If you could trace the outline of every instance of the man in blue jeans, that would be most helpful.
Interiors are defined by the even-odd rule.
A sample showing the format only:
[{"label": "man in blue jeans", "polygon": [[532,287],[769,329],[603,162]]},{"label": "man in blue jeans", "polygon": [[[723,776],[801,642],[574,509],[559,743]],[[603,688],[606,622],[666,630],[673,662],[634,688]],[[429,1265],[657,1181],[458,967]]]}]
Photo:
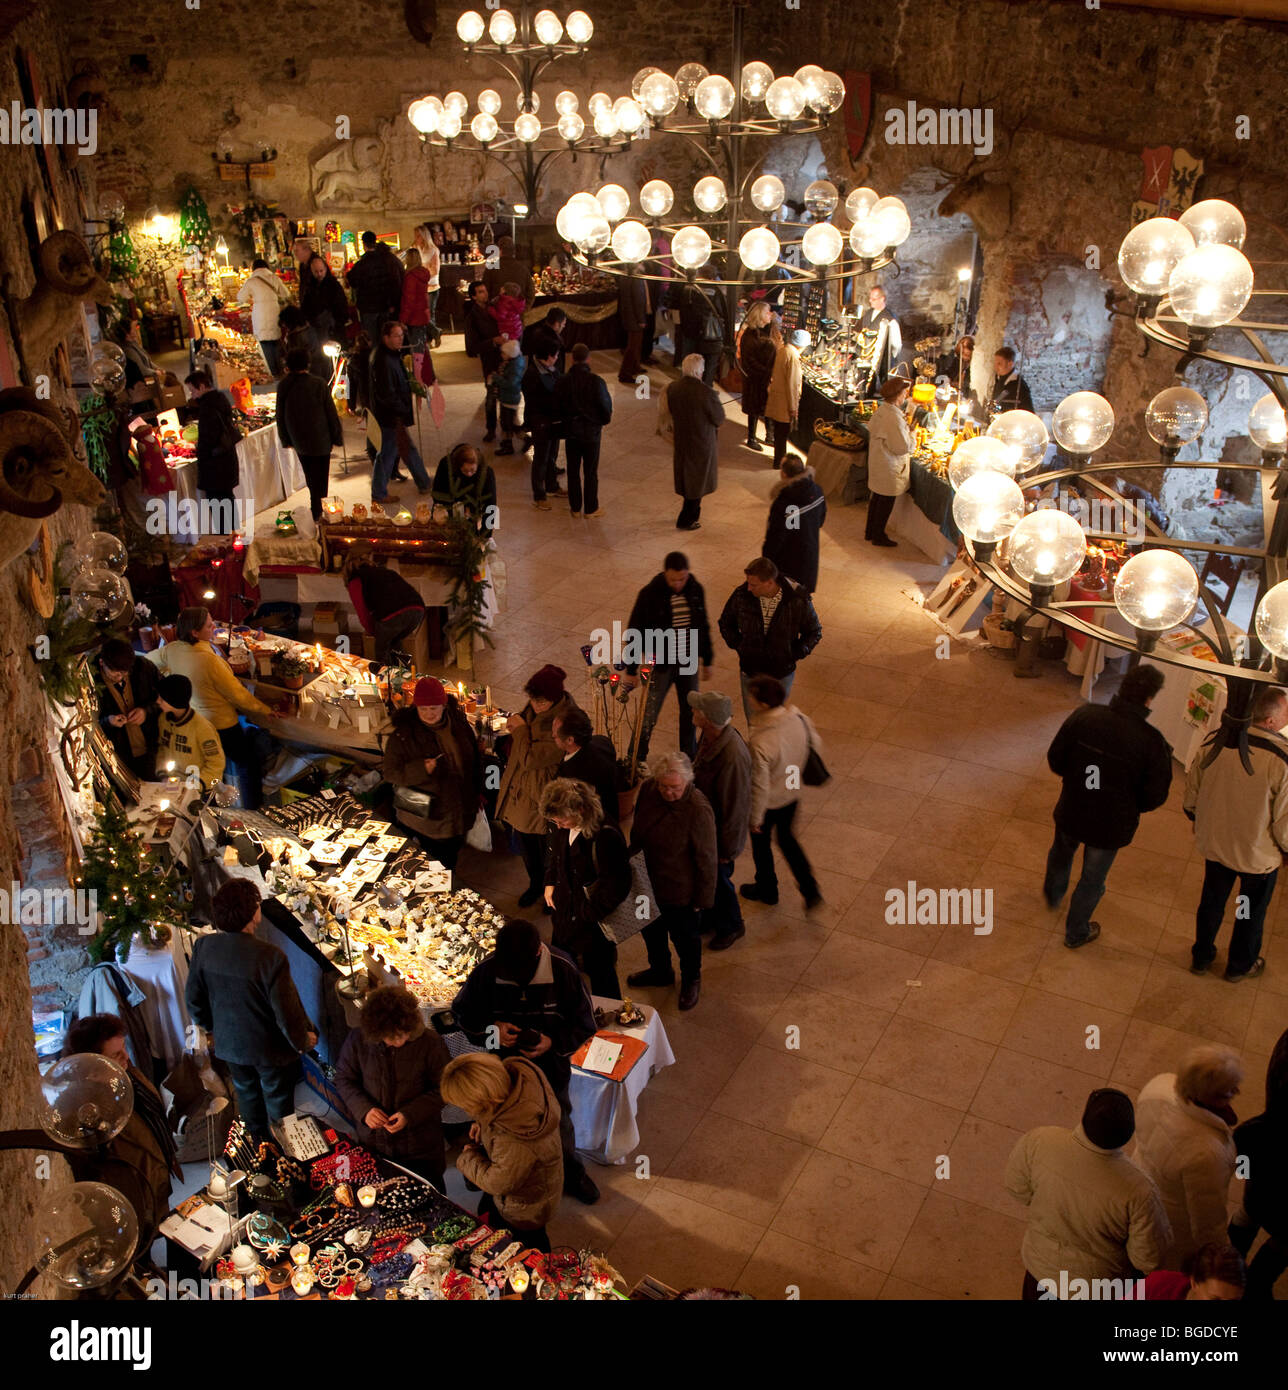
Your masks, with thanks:
[{"label": "man in blue jeans", "polygon": [[1172,773],[1171,747],[1160,732],[1148,723],[1150,703],[1164,683],[1158,667],[1140,665],[1130,670],[1108,706],[1087,703],[1067,718],[1048,749],[1048,765],[1064,782],[1054,813],[1055,835],[1048,857],[1043,891],[1048,905],[1054,908],[1064,899],[1078,845],[1084,846],[1082,872],[1070,901],[1065,928],[1065,945],[1074,949],[1097,939],[1101,927],[1090,918],[1104,892],[1107,875],[1118,850],[1132,842],[1141,814],[1162,806],[1168,797]]},{"label": "man in blue jeans", "polygon": [[381,444],[373,469],[371,498],[374,504],[389,500],[388,485],[400,448],[421,495],[431,492],[431,482],[422,460],[407,431],[413,419],[411,387],[402,357],[404,330],[402,323],[390,320],[383,325],[380,342],[372,351],[370,362],[370,383],[371,409],[381,430]]}]

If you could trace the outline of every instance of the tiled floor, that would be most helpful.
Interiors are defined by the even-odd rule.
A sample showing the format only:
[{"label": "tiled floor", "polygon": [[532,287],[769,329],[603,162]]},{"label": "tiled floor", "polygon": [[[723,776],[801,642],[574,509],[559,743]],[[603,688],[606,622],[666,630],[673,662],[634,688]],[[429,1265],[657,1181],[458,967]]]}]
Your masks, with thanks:
[{"label": "tiled floor", "polygon": [[[643,992],[663,1013],[678,1063],[652,1080],[640,1107],[641,1148],[624,1167],[595,1170],[605,1196],[594,1208],[566,1201],[551,1230],[556,1240],[600,1247],[631,1280],[647,1272],[673,1285],[733,1285],[765,1298],[1013,1298],[1020,1290],[1022,1212],[1001,1185],[1006,1156],[1020,1133],[1038,1124],[1075,1124],[1087,1091],[1108,1081],[1132,1094],[1201,1039],[1239,1048],[1248,1066],[1239,1114],[1259,1111],[1267,1055],[1288,1022],[1288,911],[1281,891],[1270,913],[1264,978],[1236,986],[1186,973],[1200,868],[1176,783],[1166,807],[1145,818],[1133,847],[1118,856],[1101,909],[1102,940],[1077,954],[1063,949],[1060,915],[1047,910],[1038,891],[1056,786],[1044,763],[1048,740],[1079,699],[1077,682],[1050,663],[1039,680],[1017,682],[1005,657],[955,644],[947,660],[936,659],[937,628],[908,598],[940,573],[908,546],[878,552],[862,542],[864,508],[829,505],[817,602],[824,641],[799,669],[792,698],[818,722],[833,782],[804,794],[800,836],[818,871],[826,906],[808,917],[787,876],[778,908],[747,907],[748,935],[730,952],[706,956],[700,1007],[679,1016],[673,990]],[[519,705],[524,678],[548,660],[566,668],[574,695],[587,689],[579,650],[592,628],[626,620],[634,594],[676,545],[688,552],[714,617],[760,547],[773,472],[766,458],[739,447],[744,419],[733,404],[721,439],[720,490],[705,502],[700,532],[676,533],[669,449],[655,433],[655,403],[616,383],[616,355],[593,359],[613,393],[616,419],[604,435],[601,520],[531,509],[526,458],[496,458],[502,515],[497,540],[508,571],[503,614],[476,668],[501,704]],[[976,936],[969,926],[888,926],[884,892],[912,880],[923,886],[992,889],[994,931]],[[428,466],[458,440],[482,440],[478,370],[451,336],[435,359],[449,402],[445,429],[423,426]],[[460,875],[512,913],[523,878],[516,860],[467,852]],[[736,663],[718,638],[713,686],[737,694]],[[645,963],[639,940],[622,949],[621,976]],[[354,500],[367,490],[365,467],[336,486]],[[673,701],[660,729],[675,730]]]}]

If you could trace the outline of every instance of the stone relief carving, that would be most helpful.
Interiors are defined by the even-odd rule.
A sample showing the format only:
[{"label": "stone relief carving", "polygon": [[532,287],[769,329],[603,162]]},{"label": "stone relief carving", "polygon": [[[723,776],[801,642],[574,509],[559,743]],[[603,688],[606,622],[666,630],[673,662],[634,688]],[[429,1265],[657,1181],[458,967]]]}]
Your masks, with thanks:
[{"label": "stone relief carving", "polygon": [[385,137],[389,124],[383,121],[380,134],[373,136],[359,136],[340,142],[311,164],[311,181],[315,205],[320,209],[361,207],[366,208],[385,207],[388,203],[386,188],[387,147]]}]

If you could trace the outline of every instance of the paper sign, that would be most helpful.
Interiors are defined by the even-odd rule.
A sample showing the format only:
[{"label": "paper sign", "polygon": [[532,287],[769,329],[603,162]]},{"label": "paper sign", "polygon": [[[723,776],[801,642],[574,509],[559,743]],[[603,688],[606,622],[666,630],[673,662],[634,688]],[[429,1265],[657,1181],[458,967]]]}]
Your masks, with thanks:
[{"label": "paper sign", "polygon": [[363,734],[370,733],[370,718],[368,714],[363,713],[358,715],[358,731]]},{"label": "paper sign", "polygon": [[333,790],[325,789],[321,792],[321,796],[325,799],[335,799],[336,794]]},{"label": "paper sign", "polygon": [[585,1059],[581,1064],[582,1069],[606,1075],[611,1075],[620,1057],[622,1050],[622,1044],[608,1041],[601,1037],[597,1036],[592,1039],[587,1051]]}]

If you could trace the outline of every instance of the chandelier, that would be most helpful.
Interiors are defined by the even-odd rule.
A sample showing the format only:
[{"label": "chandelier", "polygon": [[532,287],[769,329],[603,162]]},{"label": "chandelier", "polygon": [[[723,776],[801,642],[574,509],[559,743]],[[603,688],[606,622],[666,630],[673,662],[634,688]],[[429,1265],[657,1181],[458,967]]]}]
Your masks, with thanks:
[{"label": "chandelier", "polygon": [[[1283,467],[1288,445],[1288,366],[1274,361],[1260,334],[1284,330],[1285,322],[1241,318],[1252,301],[1288,300],[1285,291],[1254,289],[1254,268],[1241,251],[1246,229],[1242,214],[1229,202],[1210,200],[1195,204],[1177,219],[1151,217],[1130,230],[1118,251],[1119,273],[1135,297],[1135,325],[1143,336],[1178,353],[1177,381],[1197,359],[1253,372],[1270,388],[1249,410],[1248,435],[1261,453],[1258,463],[1177,461],[1178,450],[1197,440],[1208,422],[1207,404],[1197,391],[1178,383],[1155,395],[1145,411],[1146,430],[1159,448],[1159,458],[1100,465],[1092,460],[1112,435],[1116,419],[1110,403],[1095,392],[1075,392],[1057,407],[1051,424],[1063,465],[1033,474],[1048,444],[1044,423],[1030,412],[1008,411],[993,421],[985,436],[960,443],[949,462],[954,517],[976,567],[991,583],[1038,615],[1120,650],[1149,654],[1159,662],[1226,678],[1228,694],[1220,746],[1239,746],[1247,762],[1246,735],[1256,688],[1288,680],[1288,511],[1279,504],[1288,493]],[[1111,504],[1114,517],[1127,517],[1134,509],[1097,475],[1129,469],[1219,469],[1270,475],[1263,495],[1274,508],[1264,549],[1220,545],[1168,536],[1136,507],[1136,527],[1088,527],[1066,509],[1029,510],[1021,489],[1073,483]],[[1210,591],[1183,552],[1232,557],[1255,569],[1259,578],[1251,633],[1233,635]],[[1074,578],[1084,563],[1089,538],[1125,542],[1137,551],[1118,570],[1110,601],[1052,601],[1056,588]],[[1218,659],[1212,662],[1159,643],[1164,634],[1186,628],[1209,644]],[[1206,631],[1193,621],[1201,598],[1209,620]]]}]

